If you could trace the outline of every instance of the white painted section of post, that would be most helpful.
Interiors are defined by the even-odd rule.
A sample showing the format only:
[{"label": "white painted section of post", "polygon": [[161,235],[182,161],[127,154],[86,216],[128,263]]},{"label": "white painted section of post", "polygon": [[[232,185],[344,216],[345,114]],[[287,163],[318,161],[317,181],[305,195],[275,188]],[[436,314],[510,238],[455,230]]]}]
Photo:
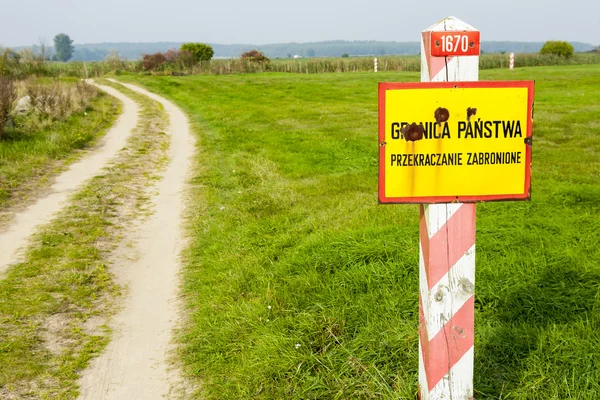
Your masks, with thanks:
[{"label": "white painted section of post", "polygon": [[377,58],[374,58],[374,72],[378,72],[378,65]]},{"label": "white painted section of post", "polygon": [[513,70],[514,68],[514,52],[511,52],[510,55],[510,61],[509,66],[510,70]]},{"label": "white painted section of post", "polygon": [[[475,281],[475,245],[473,239],[473,245],[445,276],[430,289],[427,279],[423,251],[420,252],[420,289],[423,314],[426,330],[421,329],[421,335],[424,331],[429,341],[443,330],[444,326],[472,295]],[[434,387],[429,388],[427,377],[426,362],[421,342],[425,338],[421,338],[419,345],[419,379],[421,400],[468,400],[473,398],[473,346],[464,354]],[[422,37],[421,42],[421,82],[478,81],[479,56],[457,56],[445,58],[445,67],[431,77],[428,61],[431,61],[431,47],[426,45]],[[450,218],[462,207],[475,207],[474,204],[453,203],[449,204],[422,205],[427,228],[427,237],[431,238],[444,227]],[[423,32],[438,31],[473,31],[477,29],[454,17],[449,17],[428,28]],[[465,290],[465,281],[470,285],[470,296]],[[439,293],[444,293],[443,300],[440,299]],[[439,57],[435,62],[440,63]]]}]

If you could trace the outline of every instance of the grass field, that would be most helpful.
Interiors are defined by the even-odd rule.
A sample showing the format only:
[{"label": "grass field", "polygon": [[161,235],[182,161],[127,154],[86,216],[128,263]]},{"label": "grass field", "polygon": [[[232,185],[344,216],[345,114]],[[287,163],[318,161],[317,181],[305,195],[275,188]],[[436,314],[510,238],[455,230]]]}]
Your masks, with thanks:
[{"label": "grass field", "polygon": [[[179,338],[188,373],[198,379],[200,394],[211,399],[337,399],[366,398],[415,399],[417,391],[418,295],[418,207],[409,205],[377,205],[377,83],[381,81],[418,81],[417,73],[358,73],[310,75],[272,74],[177,77],[126,77],[176,101],[189,115],[200,141],[194,179],[194,206],[190,228],[194,234],[184,275],[187,325]],[[536,79],[536,93],[533,162],[532,201],[478,204],[477,239],[475,391],[477,399],[600,399],[600,167],[600,66],[568,66],[482,71],[481,79]]]}]

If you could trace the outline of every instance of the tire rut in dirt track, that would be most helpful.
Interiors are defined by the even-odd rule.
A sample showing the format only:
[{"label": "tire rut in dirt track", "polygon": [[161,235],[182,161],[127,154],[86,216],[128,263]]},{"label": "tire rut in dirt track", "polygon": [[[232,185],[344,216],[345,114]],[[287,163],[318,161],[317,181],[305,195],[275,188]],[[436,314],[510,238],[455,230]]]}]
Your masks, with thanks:
[{"label": "tire rut in dirt track", "polygon": [[4,231],[0,232],[0,277],[9,266],[20,261],[21,257],[20,251],[27,245],[29,237],[36,231],[37,227],[49,222],[66,204],[66,200],[87,180],[98,174],[108,161],[117,155],[118,151],[124,147],[127,139],[137,124],[139,108],[136,103],[113,88],[99,85],[94,85],[123,102],[123,112],[116,123],[101,140],[99,146],[77,162],[71,165],[68,170],[59,175],[52,186],[48,195],[42,198],[24,210],[15,214],[15,218]]},{"label": "tire rut in dirt track", "polygon": [[169,163],[155,189],[157,193],[151,200],[153,214],[145,221],[128,233],[128,240],[132,241],[133,247],[121,246],[119,260],[114,266],[113,271],[119,281],[128,287],[122,310],[112,320],[113,336],[104,352],[92,362],[81,378],[81,399],[160,399],[169,395],[171,384],[180,378],[169,368],[168,355],[171,349],[172,332],[175,327],[179,307],[177,302],[178,276],[180,269],[180,252],[183,246],[184,236],[181,222],[184,205],[184,191],[194,149],[194,139],[190,133],[186,116],[169,101],[135,86],[123,84],[128,88],[148,96],[162,104],[169,116],[171,143],[169,150]]}]

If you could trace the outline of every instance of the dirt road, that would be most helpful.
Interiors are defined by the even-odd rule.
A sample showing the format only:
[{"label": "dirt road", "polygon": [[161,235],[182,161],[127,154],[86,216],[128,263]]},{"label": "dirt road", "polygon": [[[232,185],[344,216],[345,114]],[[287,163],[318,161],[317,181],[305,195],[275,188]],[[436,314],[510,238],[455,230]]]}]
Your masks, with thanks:
[{"label": "dirt road", "polygon": [[[133,222],[114,255],[111,270],[117,282],[126,288],[120,311],[111,319],[112,337],[103,354],[93,360],[80,377],[81,399],[152,399],[173,398],[173,386],[182,387],[177,369],[169,366],[173,330],[176,326],[179,307],[177,294],[179,273],[181,268],[179,256],[184,243],[182,224],[186,180],[195,146],[195,141],[189,130],[187,118],[178,108],[164,99],[132,85],[125,85],[130,89],[148,96],[162,104],[171,121],[167,133],[170,137],[170,146],[167,152],[169,159],[159,181],[149,181],[146,175],[137,177],[142,184],[147,184],[150,201],[151,216],[136,218],[137,224]],[[23,211],[16,213],[10,225],[0,233],[0,277],[10,265],[22,261],[21,251],[27,246],[29,239],[39,227],[51,221],[58,212],[68,204],[68,198],[84,185],[87,180],[99,174],[126,144],[128,138],[140,120],[140,107],[132,100],[111,87],[96,85],[100,88],[123,102],[123,112],[114,127],[109,130],[97,147],[59,176],[47,195]]]},{"label": "dirt road", "polygon": [[9,265],[20,261],[20,252],[27,243],[28,239],[35,231],[37,227],[50,221],[54,215],[66,205],[67,198],[87,180],[98,174],[111,158],[115,157],[118,151],[124,146],[129,135],[136,125],[138,117],[138,107],[136,103],[116,90],[109,87],[95,85],[123,102],[123,112],[113,128],[109,130],[96,149],[77,162],[71,165],[69,169],[57,177],[48,194],[24,210],[16,214],[12,222],[5,231],[0,232],[0,275],[4,272]]},{"label": "dirt road", "polygon": [[178,276],[180,269],[179,255],[183,244],[182,215],[184,207],[184,190],[194,148],[194,140],[189,130],[187,118],[180,110],[167,100],[132,85],[124,85],[128,88],[146,95],[162,103],[170,119],[171,145],[169,151],[169,163],[164,174],[156,187],[156,194],[152,200],[153,213],[147,220],[130,232],[125,242],[132,242],[131,247],[125,243],[119,251],[121,261],[115,263],[113,270],[118,280],[128,287],[124,308],[113,320],[113,338],[103,354],[93,361],[90,366],[83,374],[81,382],[81,399],[161,399],[169,395],[171,385],[178,376],[168,368],[168,356],[173,330],[176,323],[178,305],[177,299]]}]

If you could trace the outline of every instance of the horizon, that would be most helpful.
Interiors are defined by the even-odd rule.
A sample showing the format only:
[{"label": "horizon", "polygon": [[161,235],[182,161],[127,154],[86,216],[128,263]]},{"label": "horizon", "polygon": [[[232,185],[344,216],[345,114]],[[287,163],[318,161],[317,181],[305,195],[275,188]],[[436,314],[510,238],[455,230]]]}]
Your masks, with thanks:
[{"label": "horizon", "polygon": [[90,0],[54,0],[49,12],[32,12],[49,6],[40,0],[28,0],[23,2],[11,2],[3,7],[6,19],[0,27],[0,43],[7,47],[31,46],[40,42],[40,38],[50,44],[57,33],[65,33],[78,44],[111,43],[201,42],[227,45],[238,44],[307,43],[338,40],[411,42],[420,40],[420,32],[443,18],[454,16],[479,29],[483,40],[541,42],[552,40],[588,43],[596,46],[600,44],[599,20],[600,2],[588,0],[572,0],[567,5],[557,0],[509,0],[481,3],[474,0],[457,0],[451,3],[435,0],[410,4],[389,0],[381,0],[376,6],[366,5],[358,0],[325,2],[317,0],[306,0],[301,4],[289,4],[271,0],[261,0],[251,3],[235,0],[226,3],[202,4],[188,0],[171,0],[168,5],[150,0],[106,0],[100,3]]},{"label": "horizon", "polygon": [[[229,46],[266,46],[275,45],[298,44],[326,43],[331,42],[367,42],[390,43],[419,43],[419,40],[404,41],[378,40],[350,40],[337,39],[333,40],[304,41],[282,42],[256,43],[245,43],[241,42],[237,43],[227,43],[205,42],[210,45]],[[176,44],[187,42],[174,40],[172,41],[116,41],[94,42],[79,43],[74,41],[73,46],[97,45],[120,44]],[[538,40],[533,41],[521,40],[482,40],[481,43],[496,43],[500,42],[505,43],[544,43],[549,40],[553,40],[554,39]],[[0,48],[22,48],[40,46],[40,43],[26,44],[7,46],[0,42]],[[576,40],[567,40],[567,42],[585,44],[600,48],[600,45],[590,42],[584,42]],[[47,48],[55,47],[52,41],[45,44]]]}]

